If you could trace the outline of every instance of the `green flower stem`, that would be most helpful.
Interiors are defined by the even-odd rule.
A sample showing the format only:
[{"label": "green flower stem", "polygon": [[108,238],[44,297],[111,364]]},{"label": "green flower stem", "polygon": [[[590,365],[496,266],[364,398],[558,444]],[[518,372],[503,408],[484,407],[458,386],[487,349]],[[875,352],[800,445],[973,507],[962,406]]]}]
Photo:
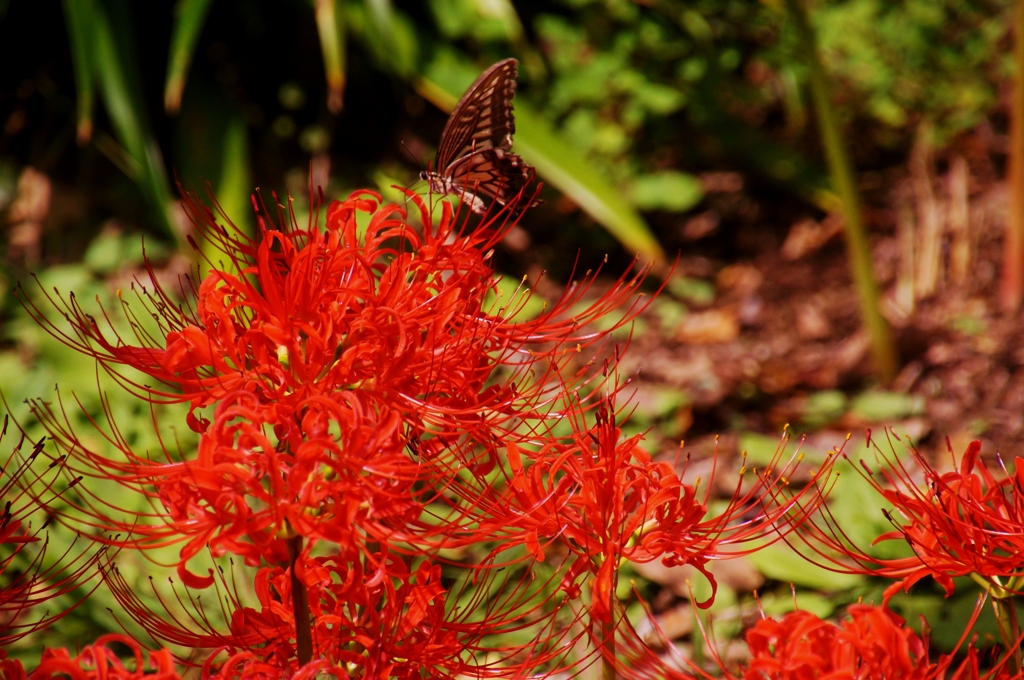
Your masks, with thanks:
[{"label": "green flower stem", "polygon": [[310,623],[310,611],[307,588],[298,578],[296,571],[298,561],[303,549],[303,536],[295,535],[287,540],[289,552],[291,585],[296,634],[296,650],[299,666],[303,666],[312,659],[312,637]]},{"label": "green flower stem", "polygon": [[615,680],[617,676],[614,664],[610,659],[615,655],[615,628],[614,621],[610,620],[603,623],[603,639],[602,643],[605,648],[605,654],[603,657],[602,680]]},{"label": "green flower stem", "polygon": [[785,6],[793,22],[804,50],[812,98],[818,115],[823,144],[825,148],[833,183],[842,203],[846,239],[849,250],[852,273],[860,301],[862,317],[871,341],[877,377],[887,385],[897,373],[899,361],[889,326],[879,310],[879,295],[873,272],[871,255],[863,220],[860,199],[851,162],[844,145],[828,91],[828,86],[815,35],[801,0],[784,0]]},{"label": "green flower stem", "polygon": [[993,602],[1001,636],[1007,648],[1013,650],[1007,662],[1007,669],[1012,677],[1016,677],[1022,668],[1020,645],[1018,644],[1020,637],[1020,627],[1012,596],[994,598]]},{"label": "green flower stem", "polygon": [[970,578],[976,582],[986,593],[994,598],[998,598],[1003,596],[1003,588],[977,573],[971,573]]},{"label": "green flower stem", "polygon": [[1016,677],[1019,673],[1022,667],[1020,644],[1021,632],[1015,606],[1014,597],[1021,585],[1021,578],[1011,578],[1007,584],[1000,583],[998,577],[986,577],[976,573],[971,573],[970,577],[993,599],[993,604],[1001,638],[1006,648],[1014,650],[1006,663],[1011,676]]},{"label": "green flower stem", "polygon": [[1010,146],[1008,156],[1008,190],[1010,203],[1005,232],[1003,269],[1000,286],[1000,303],[1004,312],[1013,313],[1019,309],[1024,293],[1024,0],[1017,0],[1013,19],[1014,42],[1014,79],[1009,108],[1010,118]]},{"label": "green flower stem", "polygon": [[[616,627],[614,608],[616,598],[618,569],[616,569],[614,581],[607,594],[607,601],[602,604],[608,614],[601,626],[602,632],[602,680],[616,680],[617,674],[613,660],[616,652],[616,643],[615,639]],[[605,558],[599,558],[591,560],[595,567],[594,574],[598,573]]]}]

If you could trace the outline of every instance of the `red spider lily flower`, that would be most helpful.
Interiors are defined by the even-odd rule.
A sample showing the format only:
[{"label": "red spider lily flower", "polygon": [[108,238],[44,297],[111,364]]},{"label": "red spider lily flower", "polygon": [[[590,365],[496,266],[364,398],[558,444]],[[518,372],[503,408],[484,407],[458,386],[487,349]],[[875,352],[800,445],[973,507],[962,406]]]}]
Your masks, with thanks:
[{"label": "red spider lily flower", "polygon": [[890,559],[875,558],[853,544],[827,510],[820,519],[807,523],[799,538],[814,551],[827,568],[840,571],[881,575],[897,580],[885,590],[883,603],[902,589],[906,590],[923,578],[931,576],[943,587],[948,597],[954,592],[954,577],[970,576],[992,596],[1003,644],[1012,651],[1013,668],[1020,668],[1020,633],[1012,596],[1024,591],[1024,502],[1024,459],[1015,459],[1015,473],[997,477],[990,472],[980,455],[980,442],[971,442],[958,464],[953,453],[954,470],[944,473],[937,472],[918,452],[911,449],[914,466],[907,466],[895,456],[886,456],[875,446],[884,463],[876,476],[865,462],[859,472],[894,508],[884,514],[898,527],[875,541],[903,541],[914,551],[913,557]]},{"label": "red spider lily flower", "polygon": [[914,551],[914,556],[900,559],[880,559],[869,556],[848,541],[834,518],[825,518],[826,526],[810,525],[804,538],[830,563],[827,568],[880,575],[898,580],[885,591],[885,601],[901,589],[907,590],[920,579],[932,576],[950,596],[954,591],[953,578],[969,575],[987,583],[990,593],[997,598],[1024,590],[1012,580],[1024,577],[1024,459],[1015,459],[1015,473],[995,478],[981,457],[981,442],[973,441],[951,471],[944,473],[937,472],[917,451],[910,449],[915,466],[908,467],[894,455],[891,460],[882,453],[884,463],[876,477],[866,463],[862,463],[862,474],[893,507],[886,515],[899,524],[896,530],[880,536],[876,541],[905,541]]},{"label": "red spider lily flower", "polygon": [[914,459],[925,472],[927,491],[914,484],[905,467],[888,468],[883,473],[887,486],[879,489],[905,522],[900,529],[881,536],[878,540],[905,540],[913,549],[918,558],[886,563],[881,570],[888,575],[903,577],[890,591],[900,587],[907,589],[921,578],[930,575],[951,595],[954,588],[952,577],[975,574],[995,583],[1001,583],[1003,579],[1024,576],[1024,459],[1015,459],[1016,473],[997,480],[987,468],[980,456],[982,443],[973,440],[962,457],[959,465],[953,471],[941,474],[930,468],[915,450]]},{"label": "red spider lily flower", "polygon": [[[938,678],[979,678],[978,655],[973,647],[961,665],[953,669],[953,655],[944,655],[934,662],[930,660],[927,643],[905,625],[904,620],[883,606],[857,604],[847,608],[851,618],[838,624],[823,621],[809,612],[797,611],[786,615],[780,620],[763,619],[747,632],[746,640],[752,656],[741,676],[747,680],[769,678],[801,680],[805,678],[905,678],[912,680]],[[1001,665],[983,677],[1009,677],[1009,673]]]},{"label": "red spider lily flower", "polygon": [[[455,673],[440,672],[444,668],[460,665],[460,654],[465,648],[456,631],[445,622],[446,592],[440,582],[440,567],[424,562],[412,573],[399,560],[390,565],[388,577],[369,584],[358,560],[328,557],[304,561],[302,571],[312,609],[313,623],[314,658],[348,678],[348,669],[360,669],[355,677],[375,678],[410,677],[455,677]],[[296,627],[290,602],[293,595],[290,575],[281,568],[261,569],[255,581],[255,589],[262,609],[244,608],[236,611],[231,623],[232,631],[237,638],[262,637],[264,644],[233,653],[222,665],[209,661],[204,672],[229,677],[244,675],[240,668],[254,664],[261,668],[276,667],[277,677],[290,676],[299,671],[294,634]]]},{"label": "red spider lily flower", "polygon": [[[550,599],[555,587],[527,571],[510,578],[497,569],[476,569],[470,581],[450,590],[443,582],[440,563],[420,558],[416,567],[409,567],[407,556],[378,552],[369,559],[350,554],[311,557],[307,550],[289,570],[278,566],[260,568],[246,587],[257,595],[257,607],[242,602],[236,589],[220,581],[216,601],[224,608],[214,613],[197,598],[183,598],[176,592],[170,607],[177,613],[158,612],[108,564],[105,577],[123,610],[161,642],[211,651],[202,666],[203,677],[287,677],[310,673],[311,662],[321,671],[345,678],[393,678],[524,677],[539,667],[557,668],[567,664],[559,659],[581,633]],[[308,604],[311,635],[310,663],[300,660],[294,599],[298,587]],[[528,643],[501,643],[503,635],[534,636]],[[190,614],[183,618],[178,615],[187,604]]]},{"label": "red spider lily flower", "polygon": [[[23,295],[30,313],[53,334],[112,369],[128,365],[169,386],[166,390],[125,381],[126,386],[152,402],[183,400],[191,404],[190,423],[202,436],[196,459],[166,450],[166,463],[135,454],[112,425],[108,440],[125,454],[121,461],[94,452],[63,424],[59,412],[37,402],[37,415],[47,426],[53,439],[74,457],[76,474],[111,478],[153,499],[163,510],[144,521],[112,522],[101,498],[80,506],[97,528],[131,533],[124,543],[139,547],[184,540],[179,574],[192,588],[212,585],[213,577],[190,574],[184,564],[208,544],[215,555],[238,553],[250,564],[279,560],[291,536],[337,543],[426,543],[434,547],[478,542],[489,484],[485,477],[501,464],[496,443],[527,421],[554,421],[569,391],[592,379],[585,371],[566,376],[580,348],[598,342],[641,309],[632,299],[644,274],[624,277],[593,304],[580,305],[596,274],[571,287],[547,310],[531,320],[513,318],[518,302],[509,309],[487,301],[496,288],[487,251],[511,225],[504,210],[472,233],[458,233],[451,208],[445,204],[439,225],[417,233],[399,207],[380,207],[377,195],[363,191],[326,209],[326,226],[297,227],[293,215],[279,215],[276,227],[265,215],[255,241],[217,225],[214,214],[193,200],[186,207],[207,240],[215,242],[234,269],[215,269],[197,286],[194,310],[184,307],[160,286],[138,292],[165,335],[151,338],[135,322],[136,338],[110,338],[72,297],[62,306],[74,332],[65,334]],[[442,526],[420,518],[427,502],[451,504],[453,513]],[[417,196],[410,196],[424,225],[432,225],[430,210]],[[613,311],[620,319],[609,328],[593,329],[591,323]]]},{"label": "red spider lily flower", "polygon": [[[510,443],[507,454],[514,474],[510,483],[515,499],[508,522],[526,530],[522,540],[537,560],[544,559],[544,546],[555,541],[565,547],[574,558],[563,587],[575,593],[578,577],[585,574],[592,579],[592,617],[605,622],[611,622],[619,561],[649,562],[658,558],[668,566],[689,564],[708,577],[713,593],[698,606],[709,607],[718,588],[714,577],[706,567],[708,561],[742,555],[752,550],[749,544],[778,540],[792,530],[822,500],[813,484],[791,492],[787,483],[800,459],[798,455],[782,466],[783,446],[767,469],[757,472],[757,483],[743,487],[743,475],[727,507],[714,516],[707,516],[711,479],[701,500],[695,487],[682,481],[682,474],[668,461],[654,461],[642,445],[642,435],[625,439],[615,421],[614,397],[609,397],[597,411],[596,425],[590,427],[579,414],[571,414],[575,432],[569,440],[551,442],[527,458],[519,448]],[[815,474],[827,475],[831,457]],[[791,513],[801,501],[803,505],[798,514]]]},{"label": "red spider lily flower", "polygon": [[[313,397],[347,391],[421,417],[426,423],[443,426],[460,417],[459,435],[466,430],[464,419],[489,415],[489,427],[502,422],[495,415],[538,399],[552,390],[541,381],[527,393],[516,393],[510,386],[542,370],[537,379],[554,371],[543,363],[568,357],[608,335],[587,326],[612,312],[621,316],[615,328],[629,321],[638,309],[624,309],[644,276],[624,277],[596,302],[577,310],[597,273],[570,287],[552,307],[530,321],[512,319],[516,311],[485,302],[496,287],[488,251],[512,225],[495,220],[468,234],[457,234],[455,217],[446,203],[439,226],[418,235],[397,206],[379,207],[379,195],[363,191],[328,207],[325,228],[295,226],[293,216],[278,215],[277,228],[261,217],[262,237],[253,242],[216,224],[215,215],[191,197],[185,209],[206,239],[215,241],[240,273],[215,269],[198,285],[196,311],[188,312],[157,284],[152,293],[143,288],[140,299],[162,324],[166,336],[151,339],[137,326],[139,346],[118,338],[109,341],[94,318],[81,309],[73,295],[66,303],[50,300],[68,313],[75,335],[65,333],[23,295],[30,312],[44,327],[73,347],[108,366],[129,365],[176,389],[172,392],[129,383],[149,400],[189,400],[195,411],[244,389],[290,416]],[[481,389],[496,367],[515,369],[501,389]],[[411,195],[422,223],[430,225],[431,213],[419,197]],[[281,416],[283,439],[297,426]],[[358,224],[365,215],[370,225]]]},{"label": "red spider lily flower", "polygon": [[[136,641],[124,635],[112,634],[100,637],[95,644],[88,645],[73,658],[65,649],[48,649],[43,652],[39,666],[30,673],[26,673],[18,661],[4,659],[4,652],[0,649],[0,677],[4,680],[41,680],[58,677],[74,680],[134,680],[144,678],[155,680],[179,680],[180,676],[175,669],[172,654],[165,649],[147,652]],[[114,650],[115,646],[129,649],[135,664],[126,664]]]},{"label": "red spider lily flower", "polygon": [[341,668],[332,666],[325,660],[313,660],[294,673],[284,676],[279,665],[260,661],[259,656],[252,653],[238,653],[219,666],[204,668],[202,676],[205,680],[280,680],[283,676],[293,680],[316,680],[327,677],[334,677],[340,680],[349,680],[354,677]]},{"label": "red spider lily flower", "polygon": [[[905,625],[905,621],[883,605],[854,604],[847,608],[849,618],[837,623],[821,619],[808,611],[793,611],[778,619],[763,618],[747,631],[745,638],[751,659],[738,668],[729,668],[714,648],[710,651],[722,674],[712,675],[688,659],[677,657],[672,660],[658,658],[640,641],[636,631],[624,627],[621,648],[625,653],[620,664],[634,680],[669,680],[725,678],[732,680],[811,680],[819,678],[842,680],[881,680],[895,678],[911,680],[967,680],[1020,678],[1008,670],[1006,657],[984,669],[974,644],[968,645],[963,660],[957,665],[954,653],[931,657],[928,642]],[[985,601],[980,598],[958,647],[962,646]]]},{"label": "red spider lily flower", "polygon": [[[109,337],[72,297],[64,307],[74,332],[65,335],[26,301],[36,318],[61,339],[110,367],[131,366],[168,386],[157,389],[124,380],[124,385],[152,403],[187,400],[199,443],[196,452],[163,450],[163,461],[135,452],[110,417],[100,431],[123,458],[115,459],[94,450],[68,426],[62,407],[36,402],[36,414],[68,456],[72,474],[109,479],[153,502],[153,513],[112,520],[113,499],[90,496],[86,483],[73,510],[84,514],[92,527],[128,531],[128,537],[96,539],[136,549],[182,542],[177,568],[185,589],[220,587],[217,574],[195,575],[186,566],[200,551],[243,556],[248,567],[264,566],[257,579],[258,609],[231,595],[218,599],[230,624],[224,631],[194,598],[194,613],[182,620],[156,615],[109,564],[104,578],[129,615],[165,642],[221,650],[204,672],[233,677],[323,672],[346,677],[454,677],[467,673],[504,677],[570,664],[561,657],[583,629],[560,615],[552,589],[522,566],[505,588],[484,589],[510,565],[473,565],[473,588],[506,594],[496,598],[452,592],[442,586],[437,551],[506,539],[523,529],[506,522],[504,444],[544,441],[571,402],[577,416],[593,405],[577,392],[597,393],[603,378],[577,366],[580,348],[599,342],[641,309],[632,299],[643,274],[621,279],[594,303],[581,304],[596,275],[589,275],[534,319],[516,319],[517,301],[502,307],[487,298],[497,290],[487,251],[509,226],[495,218],[470,234],[456,233],[454,217],[446,205],[439,225],[418,234],[398,208],[379,208],[377,196],[364,192],[328,207],[325,227],[298,228],[290,216],[275,227],[265,218],[259,239],[251,241],[217,227],[212,214],[190,203],[193,216],[235,267],[214,271],[195,288],[194,311],[158,287],[140,297],[161,327],[162,337],[148,337],[137,323],[134,341]],[[496,647],[486,639],[527,630],[541,631],[530,642]],[[597,330],[591,324],[612,311],[618,320]],[[423,224],[432,224],[427,206],[414,196]],[[309,557],[315,548],[335,557]]]},{"label": "red spider lily flower", "polygon": [[926,675],[931,668],[925,643],[913,632],[903,627],[903,621],[887,610],[865,605],[855,605],[850,608],[851,619],[838,625],[821,619],[809,612],[801,611],[791,612],[779,620],[763,619],[747,632],[746,639],[752,658],[746,665],[745,678],[819,678],[836,672],[853,677],[901,677],[911,678]]},{"label": "red spider lily flower", "polygon": [[[8,645],[25,636],[49,626],[75,609],[81,600],[68,607],[65,603],[56,612],[45,609],[48,602],[83,587],[97,575],[96,565],[103,551],[85,550],[77,554],[73,553],[74,541],[56,561],[48,558],[49,538],[43,534],[47,526],[33,527],[26,521],[45,494],[50,494],[62,461],[57,461],[41,473],[32,466],[43,451],[43,442],[36,443],[26,456],[21,450],[26,441],[23,436],[0,467],[0,646]],[[5,415],[0,433],[0,439],[7,434],[8,419]]]}]

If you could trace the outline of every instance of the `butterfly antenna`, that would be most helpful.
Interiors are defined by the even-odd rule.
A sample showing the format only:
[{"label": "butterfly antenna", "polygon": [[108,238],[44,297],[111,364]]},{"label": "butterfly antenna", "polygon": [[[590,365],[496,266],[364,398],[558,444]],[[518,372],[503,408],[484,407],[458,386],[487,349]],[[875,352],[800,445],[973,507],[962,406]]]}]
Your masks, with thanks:
[{"label": "butterfly antenna", "polygon": [[[423,167],[419,156],[413,152],[411,148],[403,141],[405,140],[400,140],[400,145],[406,152],[409,158],[417,165]],[[427,170],[430,169],[428,160],[427,166]]]}]

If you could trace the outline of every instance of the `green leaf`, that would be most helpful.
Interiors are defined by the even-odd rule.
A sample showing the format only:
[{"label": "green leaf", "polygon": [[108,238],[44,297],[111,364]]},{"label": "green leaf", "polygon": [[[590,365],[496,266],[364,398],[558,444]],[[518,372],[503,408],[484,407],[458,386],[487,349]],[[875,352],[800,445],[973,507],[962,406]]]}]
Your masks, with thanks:
[{"label": "green leaf", "polygon": [[130,159],[133,178],[139,185],[147,199],[161,216],[167,233],[173,237],[177,236],[170,213],[172,198],[166,172],[157,142],[148,129],[140,78],[134,67],[138,56],[132,44],[133,32],[127,18],[131,10],[125,3],[111,1],[101,8],[97,3],[93,23],[94,52],[91,56],[95,75],[100,85],[100,92],[119,141]]},{"label": "green leaf", "polygon": [[359,39],[381,69],[407,79],[411,78],[420,70],[421,60],[418,55],[419,46],[416,25],[407,15],[394,9],[390,0],[368,0],[364,3],[343,3],[341,8],[344,13],[345,25],[353,35]]},{"label": "green leaf", "polygon": [[780,446],[792,444],[786,439],[748,432],[741,435],[739,439],[740,450],[746,453],[746,464],[748,468],[752,466],[765,467],[777,458]]},{"label": "green leaf", "polygon": [[74,75],[77,92],[77,137],[80,144],[86,143],[92,136],[95,89],[95,81],[92,65],[94,24],[97,8],[93,0],[64,0],[63,4],[66,24],[68,28]]},{"label": "green leaf", "polygon": [[428,4],[431,10],[437,27],[446,38],[453,39],[471,36],[480,41],[516,42],[523,38],[523,27],[518,15],[509,0],[432,0]]},{"label": "green leaf", "polygon": [[175,8],[175,17],[173,26],[164,96],[165,109],[169,112],[175,112],[179,110],[188,69],[194,55],[194,51],[212,0],[179,0]]},{"label": "green leaf", "polygon": [[837,573],[811,564],[783,542],[779,541],[750,553],[748,558],[760,572],[769,578],[786,583],[792,583],[819,591],[835,592],[850,589],[864,581],[866,577]]},{"label": "green leaf", "polygon": [[250,200],[253,184],[250,174],[250,167],[246,124],[240,112],[234,111],[226,123],[222,147],[222,159],[221,171],[214,191],[222,207],[233,223],[249,235],[253,235],[253,209]]},{"label": "green leaf", "polygon": [[[19,421],[25,421],[29,416],[29,407],[26,400],[39,397],[43,387],[52,384],[48,377],[37,373],[32,374],[26,365],[23,350],[0,351],[0,391],[5,401],[5,412]],[[0,455],[4,451],[0,449]]]},{"label": "green leaf", "polygon": [[664,262],[665,257],[660,245],[640,215],[619,189],[615,188],[594,170],[593,166],[574,149],[560,140],[551,126],[526,103],[516,103],[517,128],[516,151],[536,168],[538,175],[570,197],[577,205],[608,230],[626,249],[640,253],[643,257],[656,262]]},{"label": "green leaf", "polygon": [[329,92],[328,99],[328,108],[333,114],[341,113],[346,79],[345,66],[345,38],[342,14],[338,10],[335,0],[313,0],[315,7],[315,14]]},{"label": "green leaf", "polygon": [[827,501],[829,512],[839,523],[844,536],[854,545],[874,556],[890,559],[909,556],[909,548],[903,540],[889,541],[873,544],[874,540],[881,535],[892,530],[893,526],[885,516],[883,509],[888,503],[871,484],[849,461],[841,460],[835,464],[835,484],[830,488]]},{"label": "green leaf", "polygon": [[[380,164],[369,175],[374,188],[381,195],[385,202],[397,204],[404,204],[408,199],[407,195],[397,189],[404,185],[401,176],[401,170]],[[418,214],[414,210],[410,214],[410,219],[418,219]]]},{"label": "green leaf", "polygon": [[501,274],[497,281],[497,294],[489,290],[486,296],[482,308],[488,314],[505,317],[514,322],[521,322],[534,318],[544,310],[545,302],[540,296],[533,295],[531,285],[528,281],[521,280]]},{"label": "green leaf", "polygon": [[948,320],[946,324],[951,330],[973,336],[979,336],[985,333],[988,329],[988,325],[985,320],[979,317],[970,315],[963,315],[961,316],[954,316]]},{"label": "green leaf", "polygon": [[924,413],[925,405],[923,397],[891,392],[874,391],[859,395],[853,399],[850,405],[850,410],[868,422],[889,422]]},{"label": "green leaf", "polygon": [[759,596],[760,607],[769,617],[780,617],[795,610],[806,611],[821,618],[829,617],[835,611],[835,605],[831,599],[818,593],[800,590],[794,595],[789,592],[765,592]]},{"label": "green leaf", "polygon": [[[113,230],[109,230],[100,233],[89,245],[82,259],[82,263],[90,270],[102,274],[107,274],[117,271],[124,265],[132,264],[126,260],[126,240],[123,235]],[[138,241],[138,237],[134,235],[130,238],[134,241]]]},{"label": "green leaf", "polygon": [[683,389],[659,386],[651,388],[649,402],[647,406],[655,418],[672,418],[681,410],[691,405],[693,400],[689,393]]},{"label": "green leaf", "polygon": [[[908,627],[919,631],[923,622],[927,624],[929,643],[933,650],[948,652],[962,645],[962,638],[967,634],[964,628],[965,622],[972,620],[979,593],[978,585],[967,578],[954,580],[956,590],[954,595],[948,598],[934,592],[920,592],[922,588],[915,588],[909,593],[900,592],[894,595],[890,603],[891,609],[907,621]],[[995,640],[999,640],[999,627],[991,606],[984,606],[970,631],[970,636],[977,636],[980,641],[979,648],[986,648]],[[1015,607],[1019,619],[1024,613],[1024,608],[1018,603]]]},{"label": "green leaf", "polygon": [[845,394],[838,390],[823,390],[812,394],[808,397],[801,417],[802,423],[810,429],[818,429],[838,419],[846,411],[847,401]]},{"label": "green leaf", "polygon": [[701,182],[692,175],[677,171],[664,171],[656,173],[638,176],[633,180],[630,192],[634,203],[643,210],[663,210],[675,212],[682,212],[690,209],[702,199],[704,194]]},{"label": "green leaf", "polygon": [[708,306],[715,300],[717,293],[714,283],[695,278],[680,276],[678,272],[669,281],[667,287],[668,293],[682,300],[701,306]]},{"label": "green leaf", "polygon": [[670,331],[674,329],[686,318],[689,313],[688,309],[685,305],[666,295],[662,295],[653,300],[650,310],[658,320],[662,328]]},{"label": "green leaf", "polygon": [[[227,99],[222,90],[201,74],[197,74],[183,102],[182,111],[176,122],[177,147],[180,151],[179,177],[186,188],[194,190],[209,182],[214,197],[230,221],[248,235],[254,232],[254,216],[250,200],[253,184],[251,177],[247,128],[242,112]],[[207,252],[203,243],[204,254],[216,263],[222,257],[219,253]]]}]

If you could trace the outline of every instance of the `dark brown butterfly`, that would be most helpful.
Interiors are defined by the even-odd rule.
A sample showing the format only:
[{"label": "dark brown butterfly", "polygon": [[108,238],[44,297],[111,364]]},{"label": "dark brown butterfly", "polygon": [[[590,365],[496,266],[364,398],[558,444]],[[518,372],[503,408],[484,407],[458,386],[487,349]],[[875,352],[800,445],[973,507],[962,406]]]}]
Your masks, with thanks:
[{"label": "dark brown butterfly", "polygon": [[478,77],[456,105],[444,129],[433,170],[421,172],[420,178],[427,181],[432,192],[444,195],[457,194],[475,213],[482,214],[487,210],[483,195],[503,206],[514,200],[533,179],[535,170],[510,150],[515,129],[512,101],[516,87],[517,59],[507,59],[493,65]]}]

